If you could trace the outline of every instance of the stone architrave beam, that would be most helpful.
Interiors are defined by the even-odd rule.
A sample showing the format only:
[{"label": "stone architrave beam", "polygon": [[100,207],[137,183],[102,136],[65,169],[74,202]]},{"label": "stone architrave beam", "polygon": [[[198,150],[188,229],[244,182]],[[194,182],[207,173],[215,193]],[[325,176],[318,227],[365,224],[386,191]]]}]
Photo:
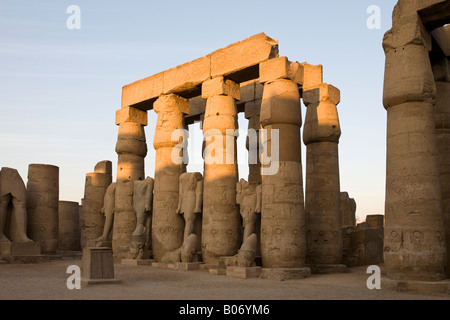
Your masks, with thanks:
[{"label": "stone architrave beam", "polygon": [[235,82],[239,83],[258,78],[259,74],[259,63],[278,57],[278,41],[273,39],[262,33],[261,33],[240,41],[218,50],[206,56],[186,63],[124,86],[122,90],[122,108],[132,106],[138,109],[149,110],[153,108],[153,103],[160,95],[167,94],[176,94],[186,98],[191,98],[201,94],[201,84],[208,79],[222,76]]}]

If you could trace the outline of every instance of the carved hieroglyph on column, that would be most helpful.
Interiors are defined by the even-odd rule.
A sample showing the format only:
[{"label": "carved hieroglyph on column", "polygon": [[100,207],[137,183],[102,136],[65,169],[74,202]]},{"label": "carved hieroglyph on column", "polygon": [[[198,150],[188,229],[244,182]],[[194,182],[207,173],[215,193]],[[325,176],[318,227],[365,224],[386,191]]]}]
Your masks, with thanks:
[{"label": "carved hieroglyph on column", "polygon": [[[445,231],[445,236],[447,252],[450,248],[450,67],[449,58],[440,52],[435,54],[433,66],[433,70],[436,83],[437,95],[436,105],[434,109],[437,140],[437,146],[439,153],[440,177],[442,197],[442,202],[443,220]],[[446,270],[447,276],[450,276],[450,254],[447,253]],[[450,44],[450,39],[447,40]]]},{"label": "carved hieroglyph on column", "polygon": [[236,151],[236,137],[233,131],[237,129],[237,113],[235,99],[240,100],[240,90],[239,85],[222,77],[218,77],[203,83],[202,90],[202,97],[207,100],[203,128],[203,132],[205,140],[204,193],[202,231],[202,251],[203,261],[209,264],[218,263],[220,256],[232,256],[238,252],[241,240],[240,231],[240,220],[236,202],[236,184],[238,180],[238,175]]},{"label": "carved hieroglyph on column", "polygon": [[423,26],[414,6],[405,1],[399,1],[394,10],[393,19],[393,27],[384,35],[383,46],[386,55],[383,102],[384,106],[387,111],[387,154],[384,245],[384,259],[388,278],[396,280],[417,280],[430,281],[443,279],[446,250],[444,240],[444,232],[442,220],[441,194],[437,142],[433,108],[436,98],[436,91],[427,44],[429,35]]},{"label": "carved hieroglyph on column", "polygon": [[303,100],[307,108],[303,136],[303,140],[306,146],[306,175],[305,198],[306,233],[307,253],[306,258],[307,264],[341,264],[343,247],[342,232],[342,219],[340,207],[340,188],[339,173],[338,144],[341,133],[336,105],[340,102],[340,93],[338,89],[328,84],[321,84],[315,88],[309,88],[303,92]]},{"label": "carved hieroglyph on column", "polygon": [[[274,154],[275,148],[279,150],[278,172],[268,175],[263,172],[262,179],[261,236],[261,254],[263,268],[299,268],[304,266],[305,258],[305,236],[304,205],[302,175],[300,130],[302,122],[299,89],[297,85],[303,83],[303,71],[300,64],[290,62],[284,57],[270,60],[260,65],[260,82],[264,84],[264,89],[260,117],[261,124],[268,134],[262,138],[268,140],[267,147],[269,153]],[[279,130],[279,145],[270,141],[273,136],[273,130]]]},{"label": "carved hieroglyph on column", "polygon": [[[153,257],[156,261],[160,261],[164,254],[171,252],[181,247],[183,240],[183,236],[184,224],[183,217],[176,213],[179,194],[179,177],[185,171],[186,165],[183,163],[174,163],[173,158],[174,148],[179,144],[178,140],[172,142],[172,136],[175,130],[180,129],[185,129],[184,115],[189,113],[189,104],[188,100],[177,95],[173,94],[160,96],[154,104],[154,110],[158,115],[153,145],[156,151],[155,162],[154,195],[152,225],[152,243]],[[182,151],[180,148],[180,157]]]},{"label": "carved hieroglyph on column", "polygon": [[145,179],[144,166],[144,160],[147,153],[147,147],[144,128],[147,124],[147,112],[131,107],[127,107],[118,110],[116,113],[116,124],[119,125],[118,140],[116,146],[116,152],[118,155],[117,176],[115,194],[115,204],[113,228],[112,245],[113,253],[115,260],[119,260],[123,258],[129,258],[129,252],[123,252],[119,250],[121,246],[125,246],[131,242],[131,237],[136,225],[136,214],[133,207],[133,195],[134,181]]}]

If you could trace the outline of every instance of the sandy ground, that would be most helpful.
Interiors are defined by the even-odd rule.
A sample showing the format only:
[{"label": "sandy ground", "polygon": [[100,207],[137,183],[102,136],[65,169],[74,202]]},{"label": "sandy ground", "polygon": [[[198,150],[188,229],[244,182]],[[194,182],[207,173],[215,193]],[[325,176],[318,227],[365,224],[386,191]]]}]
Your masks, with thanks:
[{"label": "sandy ground", "polygon": [[[370,290],[366,287],[366,282],[369,276],[366,272],[366,267],[350,268],[348,273],[317,275],[304,279],[283,281],[267,279],[240,279],[232,278],[222,275],[213,275],[204,270],[184,271],[157,268],[148,266],[134,266],[115,264],[115,278],[121,280],[121,284],[106,284],[89,286],[71,290],[67,288],[66,281],[70,275],[67,271],[68,266],[73,265],[81,266],[81,259],[65,259],[35,264],[6,264],[0,265],[0,300],[7,300],[189,300],[400,300],[438,300],[443,299],[450,300],[450,295],[438,294],[398,293],[390,289]],[[384,271],[382,265],[382,276]]]}]

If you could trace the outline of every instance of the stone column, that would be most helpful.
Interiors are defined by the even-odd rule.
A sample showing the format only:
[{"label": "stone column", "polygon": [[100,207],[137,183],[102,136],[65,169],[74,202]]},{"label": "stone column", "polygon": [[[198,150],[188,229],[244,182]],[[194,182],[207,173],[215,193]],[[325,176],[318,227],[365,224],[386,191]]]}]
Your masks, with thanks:
[{"label": "stone column", "polygon": [[94,247],[96,246],[94,240],[102,235],[105,218],[101,211],[103,206],[105,191],[112,181],[112,165],[111,161],[102,161],[97,163],[92,173],[87,173],[86,176],[83,203],[83,221],[81,227],[81,247],[84,248],[85,246]]},{"label": "stone column", "polygon": [[240,100],[240,90],[239,85],[222,77],[218,77],[204,82],[202,86],[202,97],[207,100],[203,126],[203,132],[205,140],[204,165],[204,182],[202,236],[202,252],[203,262],[209,264],[217,264],[221,256],[231,256],[237,254],[241,243],[240,224],[240,216],[236,203],[236,184],[238,180],[238,173],[236,151],[237,112],[235,99]]},{"label": "stone column", "polygon": [[[153,257],[156,261],[160,261],[164,254],[171,252],[181,247],[183,242],[184,222],[183,217],[176,213],[179,195],[179,177],[185,170],[187,164],[181,163],[175,163],[172,158],[172,154],[178,150],[173,149],[179,144],[178,140],[172,141],[172,135],[175,130],[180,129],[185,129],[185,125],[184,114],[189,114],[189,101],[186,99],[174,94],[160,96],[154,104],[154,110],[158,115],[153,145],[156,151],[155,162],[155,169],[152,226],[152,245]],[[177,156],[181,156],[181,150]]]},{"label": "stone column", "polygon": [[444,267],[446,254],[442,216],[441,190],[437,142],[433,107],[436,99],[436,88],[429,58],[427,34],[413,5],[408,6],[401,0],[394,10],[392,29],[385,34],[383,44],[386,56],[383,101],[384,106],[387,111],[387,153],[384,244],[384,259],[388,278],[395,280],[408,280],[437,281],[445,278]]},{"label": "stone column", "polygon": [[59,167],[51,165],[41,164],[30,164],[28,170],[27,195],[28,232],[30,238],[40,243],[41,247],[42,253],[55,253],[57,249],[59,237],[59,219],[58,215],[59,199]]},{"label": "stone column", "polygon": [[[246,147],[249,153],[248,157],[249,163],[248,183],[254,185],[252,189],[261,184],[261,176],[260,147],[259,141],[260,133],[260,114],[262,99],[262,89],[258,99],[245,103],[245,118],[248,119],[248,132],[246,143]],[[261,216],[259,212],[256,218],[254,230],[257,236],[256,256],[261,257],[260,243],[261,225]],[[258,86],[263,87],[259,82],[258,81]]]},{"label": "stone column", "polygon": [[[441,56],[433,65],[433,69],[436,83],[437,95],[437,100],[434,112],[437,140],[438,155],[440,168],[440,175],[442,202],[443,221],[445,230],[445,236],[447,252],[450,248],[450,76],[449,63],[447,57]],[[447,276],[450,276],[450,254],[447,254],[446,267]]]},{"label": "stone column", "polygon": [[[260,117],[262,128],[268,131],[263,134],[264,141],[268,141],[266,153],[274,156],[277,147],[279,152],[279,159],[272,159],[272,163],[268,166],[278,166],[278,170],[269,174],[262,172],[261,242],[261,250],[262,264],[264,268],[295,268],[310,269],[303,268],[305,260],[305,226],[300,131],[302,123],[299,88],[297,86],[303,82],[303,68],[297,63],[291,63],[284,57],[270,60],[260,65],[260,81],[264,86]],[[279,131],[279,143],[273,140],[275,130]],[[263,171],[267,166],[263,166]]]},{"label": "stone column", "polygon": [[[147,147],[144,128],[147,124],[147,112],[131,107],[127,107],[118,110],[116,113],[116,125],[119,125],[118,140],[116,146],[116,152],[118,156],[117,175],[115,197],[115,205],[112,242],[112,247],[114,258],[117,261],[123,258],[128,258],[128,251],[122,252],[118,248],[128,245],[131,241],[131,237],[136,225],[136,214],[133,208],[133,183],[137,180],[142,180],[145,178],[144,169],[144,160],[147,153]],[[86,212],[84,214],[86,220]]]},{"label": "stone column", "polygon": [[248,182],[257,184],[261,183],[261,168],[259,148],[260,120],[260,113],[262,100],[258,99],[245,104],[245,118],[248,119],[248,127],[249,133],[247,137],[246,144],[247,149],[249,153],[249,167]]},{"label": "stone column", "polygon": [[312,265],[341,265],[343,256],[342,219],[341,213],[338,146],[341,133],[336,105],[340,103],[340,93],[338,89],[330,85],[324,83],[314,88],[310,88],[303,92],[303,101],[307,108],[303,136],[303,140],[306,146],[306,175],[305,198],[307,264]]},{"label": "stone column", "polygon": [[80,240],[79,210],[79,203],[71,201],[59,201],[59,239],[58,250],[67,251],[81,251]]}]

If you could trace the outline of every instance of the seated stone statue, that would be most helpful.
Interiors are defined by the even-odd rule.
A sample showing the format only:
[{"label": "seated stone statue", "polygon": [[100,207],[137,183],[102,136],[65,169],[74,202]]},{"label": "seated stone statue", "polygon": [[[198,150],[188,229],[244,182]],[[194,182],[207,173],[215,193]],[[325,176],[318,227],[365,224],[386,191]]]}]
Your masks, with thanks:
[{"label": "seated stone statue", "polygon": [[110,241],[110,235],[112,228],[114,215],[115,203],[115,197],[116,183],[114,182],[107,187],[104,197],[104,203],[101,211],[105,216],[105,222],[102,235],[99,238],[95,239],[95,242]]},{"label": "seated stone statue", "polygon": [[[12,240],[19,243],[32,242],[28,237],[26,233],[27,227],[26,195],[26,187],[17,170],[11,168],[3,167],[0,172],[0,242],[8,242]],[[8,239],[5,233],[7,232],[6,227],[6,220],[8,211],[8,207],[11,202],[13,208],[14,220],[16,224],[15,227],[15,239]]]},{"label": "seated stone statue", "polygon": [[243,221],[244,231],[243,242],[251,235],[255,233],[255,225],[257,218],[257,213],[261,213],[261,185],[247,182],[246,180],[242,179],[237,183],[236,193],[236,201],[240,206],[240,213],[242,217]]}]

